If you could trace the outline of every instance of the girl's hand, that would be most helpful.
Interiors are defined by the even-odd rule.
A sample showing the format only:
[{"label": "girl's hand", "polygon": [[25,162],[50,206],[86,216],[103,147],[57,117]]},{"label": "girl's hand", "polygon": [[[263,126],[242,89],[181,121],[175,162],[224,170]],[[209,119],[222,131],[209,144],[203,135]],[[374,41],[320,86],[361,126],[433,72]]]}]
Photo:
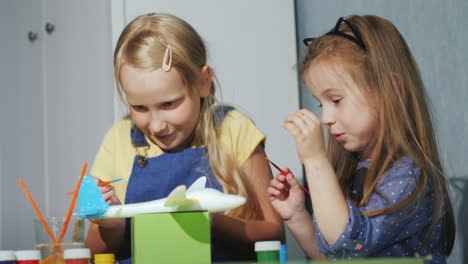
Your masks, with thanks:
[{"label": "girl's hand", "polygon": [[[99,189],[101,193],[103,198],[106,202],[107,204],[112,205],[120,205],[121,203],[120,201],[115,194],[114,188],[110,185],[104,185],[106,186],[99,187]],[[93,178],[98,185],[100,181],[100,180],[96,178]]]},{"label": "girl's hand", "polygon": [[308,160],[326,156],[325,151],[325,147],[323,131],[321,121],[313,113],[306,109],[301,109],[289,115],[284,122],[284,127],[294,138],[298,155],[303,165]]},{"label": "girl's hand", "polygon": [[[99,187],[99,189],[103,198],[106,202],[107,204],[112,205],[120,205],[121,203],[120,201],[115,194],[114,188],[110,185],[104,185],[106,186]],[[93,223],[95,223],[104,228],[112,228],[121,225],[121,219],[88,219]],[[97,183],[102,182],[98,179],[93,177],[93,178],[96,182]]]},{"label": "girl's hand", "polygon": [[287,167],[286,169],[284,169],[289,173],[285,176],[279,173],[275,175],[275,179],[271,180],[270,186],[267,191],[268,191],[269,198],[273,207],[284,221],[288,221],[292,219],[297,215],[303,214],[306,210],[304,204],[305,201],[304,194],[297,181],[297,180]]}]

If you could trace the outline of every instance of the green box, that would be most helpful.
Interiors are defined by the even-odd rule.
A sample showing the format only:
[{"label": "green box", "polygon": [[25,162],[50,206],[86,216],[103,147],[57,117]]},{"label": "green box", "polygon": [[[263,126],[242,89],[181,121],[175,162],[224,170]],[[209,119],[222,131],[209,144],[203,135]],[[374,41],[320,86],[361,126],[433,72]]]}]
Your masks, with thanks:
[{"label": "green box", "polygon": [[138,264],[171,263],[211,263],[211,247],[210,224],[209,212],[176,212],[174,213],[161,213],[137,215],[131,219],[132,239],[132,264]]}]

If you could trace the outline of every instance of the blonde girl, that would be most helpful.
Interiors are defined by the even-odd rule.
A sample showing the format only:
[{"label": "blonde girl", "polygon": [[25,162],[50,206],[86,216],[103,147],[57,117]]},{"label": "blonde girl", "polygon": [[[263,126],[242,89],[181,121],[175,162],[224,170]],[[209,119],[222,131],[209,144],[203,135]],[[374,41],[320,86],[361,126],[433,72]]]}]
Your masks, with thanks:
[{"label": "blonde girl", "polygon": [[[242,195],[248,199],[245,205],[227,212],[212,214],[212,261],[251,260],[255,258],[253,247],[254,241],[283,239],[283,230],[281,220],[269,203],[266,191],[272,176],[263,154],[265,137],[246,116],[231,107],[215,106],[215,88],[212,69],[206,64],[207,55],[203,40],[191,26],[181,19],[169,14],[150,14],[135,18],[123,31],[117,43],[114,55],[115,76],[119,93],[128,105],[130,112],[129,118],[118,122],[109,130],[97,154],[91,173],[101,181],[125,178],[111,187],[101,187],[102,194],[109,204],[132,203],[147,201],[166,197],[172,189],[181,184],[189,186],[200,176],[207,176],[207,187],[219,189],[226,193]],[[129,221],[124,219],[95,219],[91,225],[86,240],[86,245],[93,253],[114,252],[122,259],[128,258],[130,245]]]}]

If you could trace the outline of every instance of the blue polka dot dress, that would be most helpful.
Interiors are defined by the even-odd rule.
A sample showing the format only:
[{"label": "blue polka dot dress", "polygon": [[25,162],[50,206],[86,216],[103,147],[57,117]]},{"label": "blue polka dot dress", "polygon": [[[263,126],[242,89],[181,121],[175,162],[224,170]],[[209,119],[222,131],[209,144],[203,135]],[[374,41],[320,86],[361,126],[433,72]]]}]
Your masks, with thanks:
[{"label": "blue polka dot dress", "polygon": [[[432,263],[446,263],[439,244],[441,237],[441,219],[437,224],[427,242],[423,243],[429,231],[432,221],[434,198],[429,186],[425,189],[420,201],[412,206],[389,215],[363,216],[361,213],[391,206],[409,195],[415,188],[420,172],[419,168],[409,157],[403,157],[395,162],[394,166],[385,173],[377,186],[378,194],[374,193],[365,207],[357,208],[351,201],[347,200],[350,216],[346,228],[339,238],[333,245],[329,245],[322,236],[314,218],[313,219],[320,251],[330,258],[348,258],[381,257],[395,257],[432,256]],[[370,167],[370,160],[358,163],[357,170]]]}]

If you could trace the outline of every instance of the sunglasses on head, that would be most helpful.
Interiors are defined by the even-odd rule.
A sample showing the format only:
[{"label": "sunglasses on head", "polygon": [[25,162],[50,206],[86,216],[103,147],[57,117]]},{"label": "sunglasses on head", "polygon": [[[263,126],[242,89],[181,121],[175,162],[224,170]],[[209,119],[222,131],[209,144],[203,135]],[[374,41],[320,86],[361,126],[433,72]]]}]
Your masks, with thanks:
[{"label": "sunglasses on head", "polygon": [[[343,37],[354,42],[361,48],[365,51],[367,51],[366,45],[365,44],[359,31],[348,21],[347,21],[345,17],[340,17],[337,22],[334,28],[325,35],[334,35]],[[343,23],[345,23],[355,36],[349,35],[339,31],[339,26]],[[305,38],[303,41],[304,44],[308,46],[315,38]]]}]

